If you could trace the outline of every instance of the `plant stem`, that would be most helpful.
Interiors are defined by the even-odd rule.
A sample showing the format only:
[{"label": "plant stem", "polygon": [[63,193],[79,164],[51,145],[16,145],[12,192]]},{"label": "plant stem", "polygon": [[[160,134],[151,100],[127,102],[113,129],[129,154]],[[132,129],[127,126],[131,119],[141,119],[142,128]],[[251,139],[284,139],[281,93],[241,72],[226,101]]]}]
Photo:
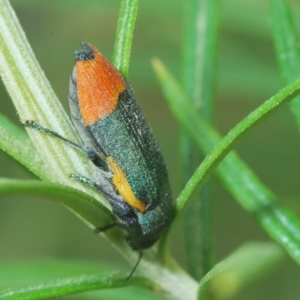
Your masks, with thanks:
[{"label": "plant stem", "polygon": [[[185,21],[183,56],[183,65],[182,69],[183,85],[187,94],[192,101],[195,109],[210,123],[212,123],[213,115],[213,106],[217,42],[218,36],[218,15],[219,0],[189,0],[187,3],[187,11]],[[198,280],[211,269],[212,263],[212,227],[211,204],[212,182],[208,181],[203,187],[201,191],[186,212],[184,221],[185,225],[185,242],[187,263],[190,273]],[[192,141],[182,129],[180,141],[182,168],[184,185],[193,173],[195,162],[195,150],[192,146]],[[204,158],[198,157],[197,164]]]},{"label": "plant stem", "polygon": [[116,36],[114,48],[114,54],[112,60],[113,65],[116,67],[125,78],[128,76],[130,59],[131,48],[133,36],[134,27],[138,8],[139,0],[122,0],[121,5],[119,18],[118,23]]}]

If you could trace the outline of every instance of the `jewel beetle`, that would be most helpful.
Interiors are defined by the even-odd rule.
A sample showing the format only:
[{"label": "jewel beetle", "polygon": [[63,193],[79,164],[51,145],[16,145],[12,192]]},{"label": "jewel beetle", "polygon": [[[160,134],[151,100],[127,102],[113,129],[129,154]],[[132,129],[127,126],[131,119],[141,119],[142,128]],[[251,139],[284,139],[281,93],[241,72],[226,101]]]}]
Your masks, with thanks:
[{"label": "jewel beetle", "polygon": [[55,132],[45,128],[33,121],[26,121],[25,125],[51,134],[65,141],[86,153],[97,169],[97,178],[90,179],[79,174],[71,175],[74,179],[93,186],[102,192],[112,207],[112,213],[116,217],[116,221],[102,228],[95,229],[99,232],[117,226],[126,230],[128,235],[127,241],[132,249],[140,252],[139,259],[130,276],[131,276],[137,266],[142,255],[142,250],[147,249],[155,243],[172,220],[174,208],[167,170],[158,146],[137,103],[134,93],[131,87],[114,66],[93,46],[87,43],[81,43],[83,50],[75,52],[75,66],[70,77],[69,90],[69,102],[72,120],[82,141],[85,146],[78,145]]}]

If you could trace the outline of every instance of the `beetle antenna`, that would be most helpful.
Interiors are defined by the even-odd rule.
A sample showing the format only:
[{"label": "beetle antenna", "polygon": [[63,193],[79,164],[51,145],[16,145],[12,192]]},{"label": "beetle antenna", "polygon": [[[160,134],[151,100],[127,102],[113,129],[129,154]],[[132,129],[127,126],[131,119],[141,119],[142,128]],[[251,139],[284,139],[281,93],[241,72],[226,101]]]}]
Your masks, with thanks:
[{"label": "beetle antenna", "polygon": [[143,253],[141,250],[139,253],[138,259],[134,267],[129,275],[126,279],[127,281],[131,278],[138,266],[142,258],[143,254]]}]

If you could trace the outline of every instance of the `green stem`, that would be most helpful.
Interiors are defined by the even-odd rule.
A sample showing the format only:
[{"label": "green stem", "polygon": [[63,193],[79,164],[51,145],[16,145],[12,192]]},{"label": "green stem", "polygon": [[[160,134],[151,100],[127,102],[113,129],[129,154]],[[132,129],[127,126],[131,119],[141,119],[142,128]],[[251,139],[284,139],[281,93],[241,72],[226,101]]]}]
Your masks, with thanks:
[{"label": "green stem", "polygon": [[[44,281],[40,281],[34,284],[26,285],[20,284],[16,287],[12,287],[0,290],[0,300],[6,300],[43,299],[51,299],[63,296],[95,290],[100,290],[124,287],[133,285],[148,287],[154,289],[156,288],[144,279],[132,279],[132,282],[124,280],[124,274],[118,274],[105,272],[99,273],[99,271],[91,274],[89,272],[78,275],[68,276],[63,276],[56,274],[59,279],[55,279]],[[47,272],[47,270],[43,270],[43,274]]]},{"label": "green stem", "polygon": [[[235,153],[227,153],[252,130],[286,103],[300,94],[300,80],[297,80],[283,89],[253,112],[241,122],[221,141],[218,133],[214,130],[196,113],[187,96],[176,81],[160,62],[156,61],[155,66],[165,94],[171,108],[179,121],[189,133],[201,151],[209,155],[195,173],[179,197],[177,204],[177,211],[181,213],[183,206],[185,206],[197,187],[201,186],[221,161],[224,161],[217,167],[217,173],[224,184],[240,204],[250,213],[254,215],[267,233],[275,240],[282,245],[291,256],[300,264],[300,222],[295,216],[277,203],[273,194],[266,188],[246,165],[239,158]],[[168,237],[170,240],[170,233]]]},{"label": "green stem", "polygon": [[223,299],[231,299],[243,288],[249,285],[254,281],[258,281],[264,276],[274,270],[284,258],[284,253],[281,247],[274,243],[268,242],[266,243],[256,242],[248,243],[236,250],[229,256],[213,267],[213,269],[201,280],[199,289],[198,300]]},{"label": "green stem", "polygon": [[[285,84],[288,84],[294,80],[300,77],[300,62],[299,41],[293,21],[291,15],[290,9],[287,1],[283,0],[272,0],[271,3],[272,30],[273,36],[276,52],[277,59],[280,69],[283,80]],[[293,113],[299,128],[300,128],[300,97],[296,97],[290,104],[290,108]]]},{"label": "green stem", "polygon": [[103,207],[101,203],[87,195],[72,188],[57,184],[35,180],[19,180],[0,178],[0,194],[3,196],[26,196],[42,198],[63,204],[74,211],[82,217],[82,219],[94,226],[92,228],[104,226],[111,222],[112,222],[112,217],[110,212]]},{"label": "green stem", "polygon": [[44,163],[39,156],[34,146],[31,142],[26,134],[18,128],[6,118],[0,114],[0,148],[22,164],[37,176],[43,179],[48,179],[47,175],[46,168]]},{"label": "green stem", "polygon": [[[187,3],[187,11],[185,21],[183,56],[183,66],[182,70],[183,78],[183,85],[187,94],[194,104],[194,106],[209,123],[212,123],[216,56],[218,33],[218,24],[219,0],[189,0]],[[190,271],[194,278],[199,279],[212,268],[212,244],[211,199],[211,182],[207,182],[199,194],[196,201],[192,203],[186,213],[184,221],[185,225],[185,243],[187,260],[187,264]],[[191,140],[183,130],[181,136],[181,155],[184,183],[185,184],[192,174],[195,165],[193,159],[194,153]],[[200,160],[204,159],[200,156]]]},{"label": "green stem", "polygon": [[114,52],[112,60],[113,65],[116,67],[125,78],[128,76],[131,48],[135,23],[139,1],[140,0],[122,0],[121,5],[119,18],[118,23],[116,36],[114,48]]}]

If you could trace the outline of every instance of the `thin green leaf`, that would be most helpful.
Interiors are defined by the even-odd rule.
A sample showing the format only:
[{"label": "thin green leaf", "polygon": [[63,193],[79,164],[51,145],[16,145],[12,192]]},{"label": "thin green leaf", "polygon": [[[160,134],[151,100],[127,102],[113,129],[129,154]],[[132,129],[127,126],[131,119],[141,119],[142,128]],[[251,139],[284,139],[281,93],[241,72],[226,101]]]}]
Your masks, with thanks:
[{"label": "thin green leaf", "polygon": [[[8,0],[0,1],[0,74],[17,110],[22,120],[34,120],[47,127],[51,128],[75,142],[78,142],[78,138],[75,133],[75,130],[62,107],[38,63],[14,12]],[[59,140],[32,129],[27,130],[37,150],[41,160],[45,164],[45,168],[41,169],[39,165],[35,168],[32,158],[34,152],[29,153],[27,160],[25,155],[20,157],[22,164],[27,166],[41,178],[46,178],[51,181],[73,186],[81,190],[90,194],[105,205],[107,204],[102,195],[96,191],[82,184],[75,182],[69,178],[69,173],[79,173],[88,177],[93,177],[93,169],[90,165],[87,156]],[[13,151],[13,144],[5,150],[9,152]],[[46,172],[41,175],[41,171]]]},{"label": "thin green leaf", "polygon": [[189,133],[200,150],[209,155],[195,173],[193,177],[179,197],[177,204],[177,210],[180,211],[197,186],[201,186],[217,165],[223,158],[223,161],[216,170],[218,175],[226,187],[241,205],[249,212],[256,216],[259,222],[266,232],[275,240],[282,245],[295,260],[300,264],[300,222],[296,217],[278,204],[274,196],[259,180],[249,168],[235,153],[228,154],[224,159],[225,155],[253,129],[283,105],[299,94],[300,89],[300,79],[294,82],[282,90],[273,97],[258,108],[240,123],[220,142],[220,137],[217,132],[210,127],[194,110],[188,98],[178,83],[164,67],[156,60],[155,67],[157,72],[165,95],[175,116]]},{"label": "thin green leaf", "polygon": [[[208,153],[209,148],[215,147],[209,155],[202,163],[191,179],[187,186],[178,198],[177,207],[178,212],[182,209],[186,202],[199,184],[200,179],[202,184],[211,174],[216,167],[233,148],[255,128],[273,114],[284,105],[295,97],[300,94],[300,78],[280,91],[251,113],[238,124],[218,143],[214,143],[212,137],[208,142],[203,150]],[[154,64],[166,97],[174,114],[185,128],[198,143],[200,147],[199,129],[204,127],[208,131],[209,125],[195,111],[192,104],[190,104],[187,96],[182,89],[180,85],[159,61],[155,61]]]},{"label": "thin green leaf", "polygon": [[11,288],[3,290],[0,294],[0,299],[7,300],[21,300],[48,299],[53,297],[57,297],[74,294],[76,293],[94,290],[115,288],[128,286],[132,284],[137,284],[138,280],[136,279],[131,282],[124,280],[125,274],[118,275],[112,274],[90,275],[85,275],[68,277],[46,282],[41,282],[35,285],[26,286],[17,288]]},{"label": "thin green leaf", "polygon": [[130,59],[131,47],[133,36],[134,27],[138,8],[139,0],[122,0],[121,5],[117,30],[114,48],[114,54],[112,60],[113,64],[120,72],[125,78],[128,76]]},{"label": "thin green leaf", "polygon": [[276,268],[281,260],[285,257],[281,247],[273,243],[266,243],[252,242],[244,245],[237,250],[228,257],[219,263],[201,280],[199,288],[198,299],[200,300],[213,299],[228,299],[237,294],[240,290],[265,276]]},{"label": "thin green leaf", "polygon": [[43,179],[47,179],[47,174],[45,165],[40,157],[36,151],[35,147],[34,147],[29,139],[25,137],[25,133],[21,134],[14,124],[13,126],[8,120],[1,116],[0,125],[0,148],[22,164],[35,174],[37,176]]},{"label": "thin green leaf", "polygon": [[[181,210],[186,201],[187,201],[200,181],[203,183],[210,175],[216,167],[235,146],[243,139],[255,128],[269,117],[284,105],[295,97],[300,94],[300,79],[299,79],[283,89],[255,110],[234,127],[215,147],[213,150],[200,165],[187,185],[187,188],[183,190],[178,199],[177,206],[178,210]],[[196,134],[194,129],[194,135]]]},{"label": "thin green leaf", "polygon": [[142,286],[153,287],[147,279],[137,278],[133,278],[130,281],[124,280],[128,274],[104,271],[102,265],[96,266],[77,262],[43,261],[37,262],[24,262],[16,264],[10,263],[9,265],[1,264],[0,273],[1,282],[0,287],[0,299],[6,300],[45,299],[78,293],[88,291],[95,290],[116,288],[128,286]]},{"label": "thin green leaf", "polygon": [[[271,3],[272,30],[276,53],[277,59],[281,72],[282,77],[285,84],[289,84],[295,79],[300,77],[300,62],[299,41],[299,37],[297,37],[296,30],[292,20],[291,15],[290,9],[287,1],[283,0],[272,0]],[[296,97],[290,104],[291,109],[294,115],[299,128],[300,126],[300,97]]]},{"label": "thin green leaf", "polygon": [[63,185],[35,180],[19,180],[0,178],[0,195],[8,195],[37,197],[42,198],[63,204],[75,212],[95,227],[105,226],[112,221],[111,213],[99,202],[88,195],[84,193],[69,187]]},{"label": "thin green leaf", "polygon": [[[0,195],[10,195],[40,197],[52,201],[61,203],[68,207],[79,215],[95,227],[101,227],[111,223],[111,214],[97,201],[83,193],[68,187],[52,183],[47,183],[35,180],[22,180],[0,179]],[[162,265],[153,254],[150,250],[144,256],[135,275],[139,274],[150,280],[154,284],[158,286],[160,291],[171,299],[181,299],[186,297],[190,297],[196,293],[197,285],[172,261],[168,267]],[[137,260],[137,254],[124,245],[124,236],[112,231],[105,236],[115,243],[113,245],[118,247],[126,257],[133,265]],[[180,292],[175,291],[173,285],[176,281],[176,286],[181,288]],[[122,277],[123,279],[127,277],[129,273]]]},{"label": "thin green leaf", "polygon": [[206,0],[202,1],[194,0],[189,0],[187,3],[187,12],[185,20],[184,42],[183,53],[183,66],[182,70],[183,76],[183,85],[186,92],[193,101],[197,109],[201,110],[202,115],[206,118],[210,120],[213,118],[214,109],[213,104],[215,85],[216,59],[219,23],[219,12],[220,0]]},{"label": "thin green leaf", "polygon": [[[216,56],[218,35],[219,0],[189,0],[187,3],[187,10],[185,18],[185,23],[183,51],[183,65],[182,70],[183,76],[183,85],[187,94],[194,104],[194,106],[208,122],[212,122],[213,108],[213,98],[215,87]],[[190,272],[194,278],[199,280],[207,271],[211,269],[212,245],[211,210],[211,183],[207,182],[199,194],[199,201],[194,201],[186,211],[184,220],[185,226],[184,238],[185,242],[187,264]],[[192,143],[190,139],[184,131],[182,131],[180,141],[182,167],[184,184],[185,184],[192,174],[194,169],[193,158],[194,153]],[[202,158],[197,160],[198,163]]]},{"label": "thin green leaf", "polygon": [[14,135],[18,138],[24,141],[29,141],[28,135],[25,132],[25,130],[21,130],[21,128],[17,126],[8,119],[7,117],[0,114],[0,126],[2,126],[8,130]]}]

